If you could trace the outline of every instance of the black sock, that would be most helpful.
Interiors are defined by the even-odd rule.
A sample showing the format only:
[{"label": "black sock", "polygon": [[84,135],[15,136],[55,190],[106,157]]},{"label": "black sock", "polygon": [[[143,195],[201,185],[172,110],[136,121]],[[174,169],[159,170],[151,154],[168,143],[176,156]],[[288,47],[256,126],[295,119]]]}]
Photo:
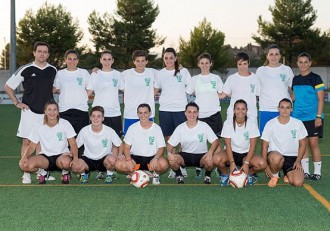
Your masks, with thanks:
[{"label": "black sock", "polygon": [[211,172],[213,171],[206,170],[205,172],[205,176],[211,177]]},{"label": "black sock", "polygon": [[183,176],[181,171],[180,168],[177,170],[175,170],[171,169],[176,173],[176,177],[181,176]]}]

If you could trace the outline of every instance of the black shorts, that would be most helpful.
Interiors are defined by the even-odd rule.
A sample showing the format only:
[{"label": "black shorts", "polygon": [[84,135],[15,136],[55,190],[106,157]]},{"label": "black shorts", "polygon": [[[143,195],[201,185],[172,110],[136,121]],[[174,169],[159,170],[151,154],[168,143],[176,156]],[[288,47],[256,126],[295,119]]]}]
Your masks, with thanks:
[{"label": "black shorts", "polygon": [[181,155],[184,161],[185,166],[190,166],[201,167],[201,165],[200,163],[202,158],[205,154],[206,153],[200,154],[193,154],[184,152],[180,152],[179,155]]},{"label": "black shorts", "polygon": [[287,175],[287,173],[293,170],[294,170],[293,167],[294,164],[297,158],[296,156],[283,156],[284,158],[284,162],[282,168],[284,175]]},{"label": "black shorts", "polygon": [[61,156],[62,154],[52,156],[48,156],[44,154],[39,154],[45,157],[48,161],[49,163],[47,169],[44,170],[47,171],[61,171],[61,170],[56,164],[56,162],[57,158]]},{"label": "black shorts", "polygon": [[303,123],[308,133],[308,137],[316,137],[323,138],[323,133],[324,119],[322,119],[322,125],[319,127],[315,127],[315,120],[305,121],[303,121]]},{"label": "black shorts", "polygon": [[220,112],[217,112],[209,117],[203,118],[199,118],[199,120],[205,122],[210,126],[213,131],[219,138],[221,137],[221,133],[223,125],[222,118]]},{"label": "black shorts", "polygon": [[89,170],[87,171],[93,171],[97,170],[103,172],[105,172],[107,170],[104,165],[104,161],[107,156],[107,155],[102,158],[98,160],[94,160],[89,158],[85,156],[80,157],[80,159],[82,159],[87,165]]},{"label": "black shorts", "polygon": [[159,124],[163,133],[163,134],[165,137],[170,136],[172,135],[176,127],[182,123],[186,121],[186,117],[184,111],[176,112],[163,111],[159,111]]},{"label": "black shorts", "polygon": [[72,126],[77,134],[79,133],[82,128],[88,125],[89,125],[89,115],[87,111],[83,111],[76,109],[69,109],[69,110],[62,112],[60,112],[60,118],[62,118],[68,121]]},{"label": "black shorts", "polygon": [[[240,166],[240,168],[243,164],[243,160],[247,155],[249,153],[244,153],[242,154],[234,152],[233,151],[233,156],[236,166]],[[231,166],[230,165],[230,163],[226,164],[227,167]]]},{"label": "black shorts", "polygon": [[154,157],[155,156],[147,157],[141,156],[131,155],[131,157],[135,162],[136,164],[140,164],[139,170],[145,170],[149,171],[149,167],[148,166],[150,162]]},{"label": "black shorts", "polygon": [[117,134],[120,138],[121,138],[123,134],[122,131],[122,118],[121,116],[117,116],[115,117],[105,117],[103,123],[103,124],[108,126],[112,128]]}]

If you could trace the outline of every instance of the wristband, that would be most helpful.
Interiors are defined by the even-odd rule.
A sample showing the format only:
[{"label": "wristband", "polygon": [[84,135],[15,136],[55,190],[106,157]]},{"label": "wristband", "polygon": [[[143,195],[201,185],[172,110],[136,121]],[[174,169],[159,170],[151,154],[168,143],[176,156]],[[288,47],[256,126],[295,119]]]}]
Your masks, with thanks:
[{"label": "wristband", "polygon": [[316,114],[316,118],[322,119],[322,116],[318,114],[317,116]]},{"label": "wristband", "polygon": [[244,165],[245,164],[249,165],[249,162],[248,161],[244,161]]},{"label": "wristband", "polygon": [[155,155],[154,157],[155,159],[159,159],[160,158]]},{"label": "wristband", "polygon": [[20,102],[21,101],[16,101],[18,102],[14,105],[17,106]]}]

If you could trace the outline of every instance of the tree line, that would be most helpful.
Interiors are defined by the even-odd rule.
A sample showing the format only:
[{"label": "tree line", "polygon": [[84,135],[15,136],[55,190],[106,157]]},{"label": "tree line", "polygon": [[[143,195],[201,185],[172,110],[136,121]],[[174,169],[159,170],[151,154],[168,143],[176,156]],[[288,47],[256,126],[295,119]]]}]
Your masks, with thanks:
[{"label": "tree line", "polygon": [[[61,4],[53,5],[46,2],[35,12],[28,10],[18,24],[17,31],[17,65],[21,66],[33,60],[31,53],[33,45],[36,41],[44,41],[49,43],[51,48],[49,63],[59,68],[63,67],[63,55],[66,50],[74,48],[80,53],[80,66],[89,69],[99,65],[99,55],[102,50],[107,49],[113,52],[115,59],[114,68],[125,69],[132,66],[131,55],[133,51],[139,49],[148,51],[152,48],[160,46],[164,44],[166,37],[157,34],[157,30],[151,28],[159,13],[159,7],[151,0],[117,0],[117,7],[114,14],[106,13],[101,15],[94,10],[88,17],[89,31],[94,50],[87,49],[87,45],[78,45],[84,36],[77,20],[73,19],[72,15]],[[317,13],[313,8],[310,0],[275,0],[275,6],[268,6],[272,16],[272,21],[264,21],[261,15],[256,19],[258,23],[258,30],[251,38],[264,49],[270,44],[274,43],[280,46],[287,65],[295,67],[295,57],[304,50],[313,56],[314,65],[321,66],[330,65],[330,30],[324,33],[318,28],[312,28],[317,18]],[[191,30],[189,39],[185,40],[180,36],[179,43],[179,59],[181,64],[186,67],[196,67],[196,57],[203,52],[209,52],[214,59],[213,69],[220,69],[232,67],[234,63],[230,45],[224,45],[225,34],[219,30],[212,27],[211,23],[205,18]],[[8,66],[10,45],[8,43],[2,53],[1,60],[2,66]],[[162,68],[162,59],[150,54],[149,65],[156,68]],[[263,56],[259,62],[263,62]],[[4,65],[5,59],[7,63]]]}]

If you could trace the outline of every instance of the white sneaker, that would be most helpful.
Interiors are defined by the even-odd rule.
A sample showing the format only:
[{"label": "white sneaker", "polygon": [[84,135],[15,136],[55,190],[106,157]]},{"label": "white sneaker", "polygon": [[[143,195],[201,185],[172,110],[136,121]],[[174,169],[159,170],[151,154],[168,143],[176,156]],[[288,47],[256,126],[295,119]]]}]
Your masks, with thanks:
[{"label": "white sneaker", "polygon": [[95,180],[103,180],[104,178],[104,173],[101,171],[100,170],[95,178]]},{"label": "white sneaker", "polygon": [[175,178],[176,176],[176,174],[171,168],[168,176],[168,178]]},{"label": "white sneaker", "polygon": [[155,185],[160,185],[160,180],[159,175],[154,175],[152,179],[152,184]]},{"label": "white sneaker", "polygon": [[184,168],[180,166],[181,174],[182,172],[183,177],[188,177],[188,174],[186,168]]},{"label": "white sneaker", "polygon": [[22,177],[22,183],[25,184],[31,184],[31,175],[28,173],[24,173]]}]

